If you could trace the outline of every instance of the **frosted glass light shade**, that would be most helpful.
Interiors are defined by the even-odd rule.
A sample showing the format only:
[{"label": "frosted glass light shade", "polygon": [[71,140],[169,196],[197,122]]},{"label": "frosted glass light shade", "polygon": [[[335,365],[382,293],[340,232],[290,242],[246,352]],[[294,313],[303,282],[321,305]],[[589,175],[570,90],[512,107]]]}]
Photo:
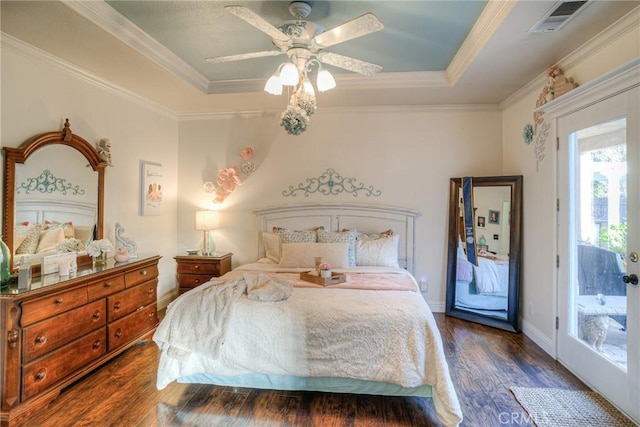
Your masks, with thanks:
[{"label": "frosted glass light shade", "polygon": [[317,87],[320,92],[323,92],[335,88],[336,84],[335,80],[329,71],[325,69],[318,70],[317,81]]},{"label": "frosted glass light shade", "polygon": [[217,229],[219,225],[219,216],[217,211],[208,210],[206,211],[197,211],[195,214],[195,229],[205,231]]},{"label": "frosted glass light shade", "polygon": [[274,95],[281,95],[283,91],[283,85],[280,78],[277,74],[273,74],[267,81],[264,88],[265,92]]},{"label": "frosted glass light shade", "polygon": [[280,72],[280,77],[282,85],[293,86],[297,85],[299,81],[299,75],[297,67],[293,63],[289,62],[282,67],[282,69]]},{"label": "frosted glass light shade", "polygon": [[310,81],[309,80],[305,80],[303,84],[303,90],[304,92],[313,96],[315,96],[315,91]]}]

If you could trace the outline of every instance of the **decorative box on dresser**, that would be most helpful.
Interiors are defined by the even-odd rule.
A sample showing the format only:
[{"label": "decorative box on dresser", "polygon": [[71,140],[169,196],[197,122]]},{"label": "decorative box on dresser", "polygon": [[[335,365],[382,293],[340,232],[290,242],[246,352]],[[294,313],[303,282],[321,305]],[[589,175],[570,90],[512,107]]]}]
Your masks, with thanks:
[{"label": "decorative box on dresser", "polygon": [[119,354],[142,339],[150,337],[158,324],[157,309],[158,255],[115,264],[111,260],[105,268],[80,267],[75,277],[61,278],[56,274],[35,278],[28,289],[20,290],[13,285],[0,291],[0,327],[3,337],[0,341],[2,364],[0,371],[0,425],[12,425],[27,417],[56,398],[63,388]]},{"label": "decorative box on dresser", "polygon": [[176,280],[179,287],[179,294],[182,294],[192,289],[205,283],[214,277],[218,277],[223,275],[231,270],[231,263],[232,253],[216,253],[212,256],[207,256],[187,255],[174,257],[177,263],[177,267]]}]

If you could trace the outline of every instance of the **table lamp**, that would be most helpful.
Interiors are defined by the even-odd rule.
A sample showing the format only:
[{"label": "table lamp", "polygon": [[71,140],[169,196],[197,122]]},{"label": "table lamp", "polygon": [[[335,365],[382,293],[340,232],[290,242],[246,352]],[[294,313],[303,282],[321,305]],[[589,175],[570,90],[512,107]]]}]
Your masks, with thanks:
[{"label": "table lamp", "polygon": [[209,231],[218,228],[219,218],[217,211],[208,210],[206,211],[197,211],[195,214],[195,226],[196,230],[202,230],[204,233],[202,254],[205,256],[212,256],[215,250],[215,243],[209,234]]}]

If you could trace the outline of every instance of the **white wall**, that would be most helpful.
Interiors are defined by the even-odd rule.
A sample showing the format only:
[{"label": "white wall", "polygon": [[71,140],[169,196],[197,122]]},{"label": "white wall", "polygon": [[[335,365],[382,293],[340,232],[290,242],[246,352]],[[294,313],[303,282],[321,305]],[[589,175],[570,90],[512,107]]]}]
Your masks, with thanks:
[{"label": "white wall", "polygon": [[[219,249],[234,252],[234,265],[256,260],[258,253],[258,224],[252,212],[257,208],[277,205],[310,202],[352,202],[401,206],[418,210],[420,214],[416,221],[416,251],[415,276],[428,276],[429,288],[426,298],[433,310],[444,311],[449,178],[466,175],[497,175],[501,173],[501,113],[496,109],[463,107],[442,109],[417,108],[333,110],[323,109],[321,103],[307,132],[299,136],[289,136],[284,131],[275,115],[223,116],[184,118],[180,121],[178,231],[178,250],[182,252],[188,247],[199,247],[202,233],[194,230],[194,212],[209,205],[213,196],[203,191],[203,180],[213,180],[220,168],[241,163],[239,152],[245,146],[251,146],[255,152],[257,171],[222,203],[221,229],[213,234]],[[309,196],[285,197],[281,192],[310,178],[318,177],[329,168],[381,191],[380,197],[354,196],[350,194],[335,196],[313,194]]]},{"label": "white wall", "polygon": [[[17,51],[3,48],[1,70],[1,145],[16,147],[37,134],[60,129],[65,118],[69,118],[72,131],[92,144],[103,138],[109,138],[112,144],[112,167],[107,167],[105,187],[105,236],[115,242],[115,223],[119,222],[125,229],[124,235],[135,241],[141,254],[159,254],[163,256],[160,262],[160,279],[158,294],[161,301],[173,292],[175,285],[175,261],[171,258],[175,255],[177,238],[176,226],[177,182],[177,150],[178,132],[177,117],[159,111],[94,81],[80,78],[49,64],[42,56],[35,55],[28,49]],[[165,172],[164,213],[160,216],[138,216],[139,178],[139,163],[141,159],[162,163]]]},{"label": "white wall", "polygon": [[[544,152],[544,158],[538,162],[535,153],[535,140],[529,145],[523,143],[523,128],[526,123],[533,123],[532,115],[536,100],[544,84],[542,77],[536,86],[532,85],[512,100],[503,112],[503,149],[505,174],[523,174],[523,210],[523,253],[521,315],[523,331],[549,353],[555,356],[555,326],[557,286],[556,281],[556,159],[555,140],[548,139]],[[637,9],[600,36],[558,63],[567,76],[572,77],[578,84],[583,84],[631,60],[640,56],[640,20]]]}]

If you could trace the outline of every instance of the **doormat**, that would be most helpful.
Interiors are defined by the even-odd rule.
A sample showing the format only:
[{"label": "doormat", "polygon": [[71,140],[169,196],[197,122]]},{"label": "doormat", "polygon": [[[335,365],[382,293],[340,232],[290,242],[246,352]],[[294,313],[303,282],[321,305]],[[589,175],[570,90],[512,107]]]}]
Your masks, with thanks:
[{"label": "doormat", "polygon": [[634,423],[627,418],[602,396],[596,392],[586,391],[565,390],[552,388],[539,388],[511,387],[510,391],[514,394],[515,398],[528,413],[531,421],[539,427],[635,427]]}]

